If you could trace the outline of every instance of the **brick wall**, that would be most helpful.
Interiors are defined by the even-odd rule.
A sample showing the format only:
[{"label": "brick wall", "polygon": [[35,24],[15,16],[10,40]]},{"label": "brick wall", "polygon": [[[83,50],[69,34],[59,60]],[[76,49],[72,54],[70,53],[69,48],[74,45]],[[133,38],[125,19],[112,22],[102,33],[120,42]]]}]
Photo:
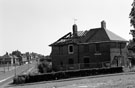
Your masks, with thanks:
[{"label": "brick wall", "polygon": [[[80,63],[78,64],[82,63],[80,64],[88,63],[86,62],[87,60],[89,64],[90,63],[95,63],[110,62],[112,61],[112,57],[118,54],[119,52],[120,54],[120,48],[119,43],[115,43],[110,42],[106,43],[100,43],[98,44],[98,48],[99,48],[97,52],[96,49],[97,43],[92,43],[85,45],[87,44],[79,44],[81,45],[72,44],[60,46],[56,46],[52,48],[52,62],[53,68],[58,68],[56,69],[60,70],[61,66],[67,66],[71,65],[69,63],[69,59],[72,59],[73,60],[73,64],[77,64]],[[74,49],[73,52],[74,50],[73,54],[69,54],[68,51],[68,47],[69,45],[73,45]],[[123,50],[126,44],[124,43],[122,43],[121,46],[122,50],[121,51],[125,59],[126,55],[124,50]],[[116,50],[117,51],[116,53],[112,50]]]}]

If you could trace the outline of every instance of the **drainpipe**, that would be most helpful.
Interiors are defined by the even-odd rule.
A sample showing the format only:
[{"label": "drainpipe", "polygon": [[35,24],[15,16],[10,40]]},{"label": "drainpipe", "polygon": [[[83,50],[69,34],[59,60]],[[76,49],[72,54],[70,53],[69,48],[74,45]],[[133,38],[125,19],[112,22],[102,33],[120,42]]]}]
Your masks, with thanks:
[{"label": "drainpipe", "polygon": [[120,56],[122,56],[121,44],[120,42]]},{"label": "drainpipe", "polygon": [[120,63],[121,61],[120,65],[122,62],[121,60],[123,59],[121,59],[122,55],[121,43],[120,41]]},{"label": "drainpipe", "polygon": [[79,54],[80,54],[79,51],[79,44],[77,44],[78,48],[78,65],[80,70],[80,65]]}]

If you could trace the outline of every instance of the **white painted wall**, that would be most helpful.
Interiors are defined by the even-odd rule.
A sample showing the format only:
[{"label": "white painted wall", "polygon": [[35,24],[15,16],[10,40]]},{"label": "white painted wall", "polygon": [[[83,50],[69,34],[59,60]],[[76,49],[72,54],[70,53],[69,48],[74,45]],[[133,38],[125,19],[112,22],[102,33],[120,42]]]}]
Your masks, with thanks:
[{"label": "white painted wall", "polygon": [[[114,58],[115,56],[119,58],[119,61],[118,59],[119,66],[126,66],[127,60],[127,52],[126,48],[122,49],[121,50],[121,55],[120,53],[120,49],[116,48],[111,48],[110,50],[111,54],[110,52],[111,62],[112,63],[114,60]],[[111,64],[112,65],[110,66],[115,66],[113,65]]]}]

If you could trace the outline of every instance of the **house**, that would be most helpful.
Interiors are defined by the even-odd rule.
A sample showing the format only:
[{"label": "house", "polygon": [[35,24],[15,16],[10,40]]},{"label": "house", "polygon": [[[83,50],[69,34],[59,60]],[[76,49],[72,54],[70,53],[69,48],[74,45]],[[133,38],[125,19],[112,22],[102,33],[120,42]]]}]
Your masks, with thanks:
[{"label": "house", "polygon": [[7,53],[1,57],[0,63],[3,64],[13,64],[13,59],[11,55]]},{"label": "house", "polygon": [[3,59],[1,55],[0,58],[0,67],[3,63]]},{"label": "house", "polygon": [[59,39],[55,42],[49,45],[50,46],[52,47],[52,51],[50,57],[51,55],[52,61],[52,65],[53,69],[57,70],[57,71],[61,70],[65,70],[82,69],[91,68],[110,67],[122,66],[126,65],[127,56],[125,47],[127,43],[127,40],[124,39],[110,31],[106,29],[106,22],[104,21],[101,22],[101,27],[88,30],[84,31],[79,31],[77,30],[77,26],[75,23],[73,26],[73,32],[70,32],[65,35]]},{"label": "house", "polygon": [[22,56],[22,64],[24,64],[28,62],[28,60],[26,54],[22,54],[21,58]]}]

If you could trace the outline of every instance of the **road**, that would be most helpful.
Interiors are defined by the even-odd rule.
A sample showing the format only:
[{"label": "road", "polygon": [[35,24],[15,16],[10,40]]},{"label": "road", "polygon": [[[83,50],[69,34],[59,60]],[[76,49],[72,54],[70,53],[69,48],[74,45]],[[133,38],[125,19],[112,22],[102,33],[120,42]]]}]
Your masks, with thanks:
[{"label": "road", "polygon": [[1,74],[0,75],[0,88],[2,88],[12,82],[13,78],[15,75],[19,75],[24,73],[28,73],[28,71],[30,71],[34,66],[35,68],[35,62],[31,63],[33,64],[26,64],[16,67],[16,69],[14,69],[5,73]]}]

